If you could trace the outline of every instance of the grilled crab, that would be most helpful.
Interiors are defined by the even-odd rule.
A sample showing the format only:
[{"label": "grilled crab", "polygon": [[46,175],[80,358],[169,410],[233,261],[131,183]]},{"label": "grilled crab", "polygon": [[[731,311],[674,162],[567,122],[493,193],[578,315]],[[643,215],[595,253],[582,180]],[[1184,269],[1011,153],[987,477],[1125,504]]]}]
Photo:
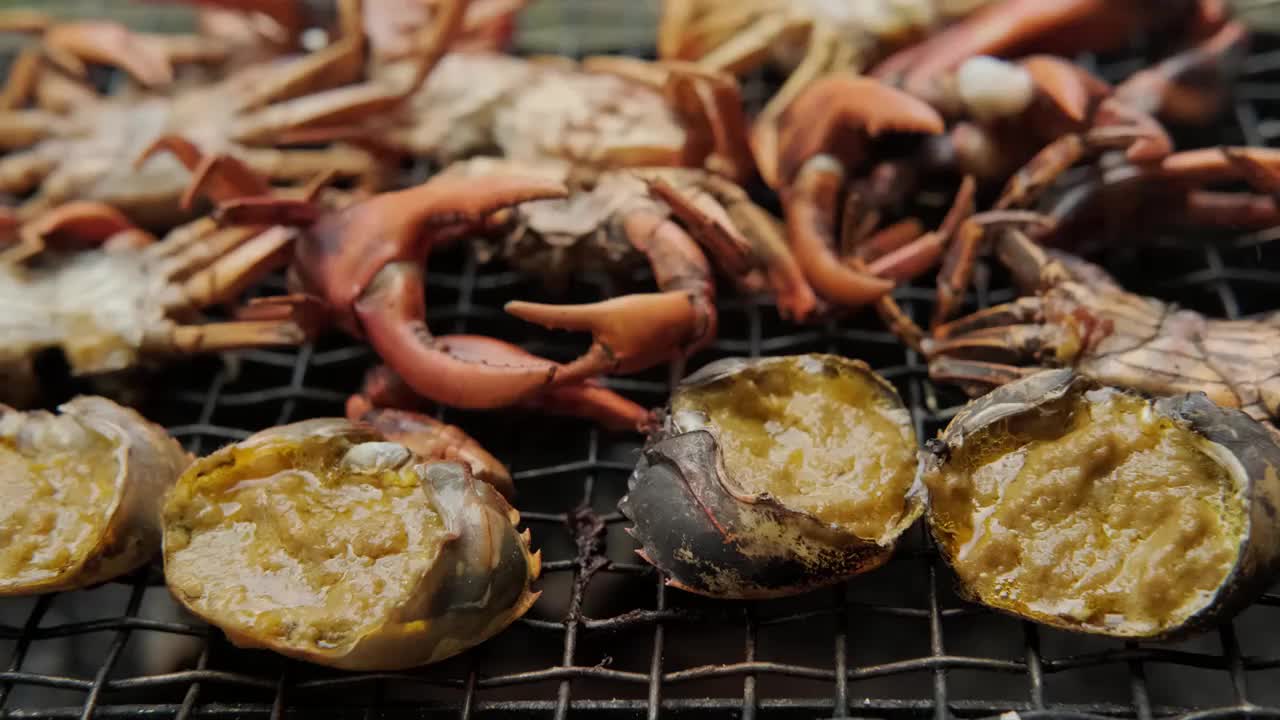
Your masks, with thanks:
[{"label": "grilled crab", "polygon": [[692,61],[704,69],[744,74],[771,61],[788,69],[789,77],[760,113],[761,118],[774,118],[805,88],[825,74],[836,72],[863,72],[898,48],[905,47],[988,4],[992,0],[866,0],[851,2],[833,2],[821,0],[749,0],[731,3],[724,0],[664,0],[658,39],[659,58]]},{"label": "grilled crab", "polygon": [[58,415],[43,410],[23,413],[0,404],[0,534],[0,595],[30,594],[83,588],[126,574],[150,560],[160,547],[159,511],[162,498],[191,459],[175,440],[134,411],[100,397],[80,396],[60,406]]},{"label": "grilled crab", "polygon": [[[703,167],[739,180],[752,173],[738,88],[730,77],[698,70],[684,63],[651,63],[624,57],[593,57],[577,63],[564,59],[525,59],[489,53],[452,53],[443,58],[405,107],[405,111],[365,130],[366,139],[405,154],[432,158],[442,164],[479,155],[497,155],[520,163],[561,163],[578,169],[603,170],[638,166]],[[406,72],[392,67],[389,75]]]},{"label": "grilled crab", "polygon": [[583,356],[556,371],[555,383],[571,383],[602,374],[637,372],[667,361],[680,360],[710,343],[716,335],[715,283],[704,247],[721,270],[747,292],[778,287],[777,305],[786,317],[807,314],[816,302],[787,251],[774,219],[750,200],[740,186],[704,170],[689,168],[637,168],[605,172],[589,179],[570,179],[559,165],[539,166],[479,158],[452,165],[445,173],[469,176],[534,174],[571,184],[569,197],[519,203],[487,230],[499,237],[481,257],[499,256],[516,268],[542,277],[549,285],[560,285],[568,275],[592,270],[620,277],[646,261],[652,268],[658,292],[631,294],[580,306],[546,305],[520,301],[507,303],[507,312],[547,327],[592,332],[594,343]]},{"label": "grilled crab", "polygon": [[1200,392],[1151,399],[1105,386],[1068,369],[1043,371],[1003,386],[966,406],[927,448],[920,474],[929,491],[929,522],[942,554],[955,570],[962,595],[1016,616],[1073,631],[1145,639],[1178,637],[1228,620],[1267,589],[1279,568],[1277,506],[1280,502],[1280,436],[1240,411],[1217,406]]},{"label": "grilled crab", "polygon": [[[6,341],[0,351],[0,391],[9,402],[31,402],[39,392],[34,362],[38,354],[51,348],[61,351],[74,374],[96,376],[130,370],[168,355],[211,352],[236,348],[299,344],[305,339],[304,328],[288,316],[209,323],[198,322],[199,309],[232,301],[254,281],[287,262],[295,234],[291,229],[264,225],[223,228],[207,216],[177,227],[159,240],[127,219],[121,212],[104,203],[72,202],[15,227],[16,241],[0,253],[0,323]],[[223,178],[222,184],[208,182],[216,198],[268,193],[264,181],[238,186]],[[329,204],[346,202],[343,195],[321,195],[324,176],[305,191],[304,198]],[[200,163],[199,150],[172,138],[161,142],[164,147],[179,148],[186,161]],[[208,167],[239,169],[224,174],[243,180],[254,176],[232,159],[226,158]]]},{"label": "grilled crab", "polygon": [[[371,154],[343,145],[325,149],[276,149],[269,146],[285,132],[318,124],[344,122],[389,110],[404,98],[429,70],[460,19],[460,6],[453,2],[423,52],[406,72],[408,87],[377,77],[356,83],[365,73],[362,35],[346,36],[317,53],[245,67],[219,82],[183,89],[171,96],[81,98],[65,113],[42,109],[0,112],[0,134],[8,148],[25,148],[0,160],[0,190],[16,194],[37,190],[18,210],[19,219],[26,220],[69,200],[88,200],[112,204],[143,225],[167,227],[190,216],[177,201],[191,179],[188,171],[173,158],[158,157],[134,169],[134,160],[160,136],[178,131],[207,154],[232,153],[259,172],[282,181],[304,181],[324,171],[361,179],[364,185],[377,185],[381,171]],[[353,3],[343,3],[349,14],[359,12]]]},{"label": "grilled crab", "polygon": [[1165,302],[1125,291],[1101,268],[1063,253],[1050,254],[1016,228],[999,231],[995,250],[1021,286],[1036,293],[939,326],[918,342],[928,359],[930,376],[938,381],[956,383],[974,396],[1045,368],[1068,367],[1102,385],[1157,395],[1202,392],[1221,407],[1238,409],[1257,420],[1271,422],[1280,417],[1280,372],[1273,349],[1280,340],[1280,325],[1273,320],[1226,320],[1210,318]]},{"label": "grilled crab", "polygon": [[413,444],[372,426],[335,419],[316,419],[266,430],[196,461],[181,477],[163,506],[165,578],[179,603],[225,632],[237,646],[266,648],[302,660],[350,670],[401,669],[443,660],[493,636],[525,613],[539,596],[530,586],[540,573],[540,555],[530,551],[530,534],[516,531],[519,515],[491,486],[474,478],[465,465],[415,453]]},{"label": "grilled crab", "polygon": [[[177,3],[199,7],[201,24],[214,37],[226,35],[255,38],[287,47],[299,44],[306,29],[314,27],[342,33],[340,11],[341,2],[309,2],[302,0],[171,0]],[[362,0],[361,18],[376,60],[400,60],[413,53],[416,33],[435,19],[449,0]],[[514,17],[528,0],[469,0],[456,49],[500,51],[509,45],[514,29]]]},{"label": "grilled crab", "polygon": [[[756,123],[752,137],[762,174],[782,195],[793,250],[819,295],[843,305],[860,306],[883,298],[894,283],[926,269],[945,252],[942,315],[950,313],[955,286],[951,275],[971,266],[972,237],[953,235],[971,209],[974,187],[962,182],[950,217],[941,232],[927,233],[912,219],[881,229],[883,214],[902,203],[921,174],[943,170],[989,181],[1010,179],[995,209],[1000,212],[1030,208],[1067,168],[1111,150],[1121,151],[1129,167],[1159,167],[1172,151],[1172,141],[1149,111],[1168,111],[1179,119],[1204,119],[1219,107],[1222,75],[1246,37],[1240,24],[1226,21],[1201,44],[1113,88],[1071,63],[1042,54],[1011,62],[985,57],[970,58],[938,83],[930,104],[870,77],[832,76],[811,84],[775,122]],[[917,143],[886,153],[881,135],[917,135]],[[960,119],[945,134],[947,119]],[[1218,80],[1198,87],[1207,76]]]},{"label": "grilled crab", "polygon": [[628,530],[642,546],[636,553],[663,572],[669,585],[715,597],[740,598],[784,596],[831,584],[882,565],[890,556],[898,538],[924,511],[923,497],[915,485],[917,444],[908,413],[894,388],[862,362],[827,354],[749,359],[734,358],[713,362],[679,383],[662,426],[649,440],[618,507],[635,525]]},{"label": "grilled crab", "polygon": [[[39,35],[39,40],[25,45],[11,63],[0,100],[0,109],[16,109],[36,96],[49,103],[61,93],[77,92],[68,88],[85,79],[88,64],[101,64],[121,69],[137,85],[154,90],[165,90],[174,80],[176,66],[191,64],[222,64],[232,52],[232,47],[219,38],[201,35],[159,34],[134,31],[117,22],[104,20],[57,21],[41,12],[28,10],[0,11],[0,32],[18,32]],[[46,89],[45,84],[53,84],[55,89]],[[88,89],[80,88],[80,93],[89,94]]]},{"label": "grilled crab", "polygon": [[[647,424],[650,415],[638,406],[588,381],[555,383],[561,367],[495,338],[469,335],[433,336],[427,327],[424,303],[425,262],[432,251],[466,234],[488,227],[495,212],[531,200],[560,197],[567,191],[561,182],[523,175],[468,177],[453,172],[404,190],[372,195],[338,209],[326,208],[310,200],[278,196],[247,197],[219,204],[221,222],[234,226],[284,225],[299,231],[289,278],[295,295],[277,300],[276,307],[258,306],[267,311],[285,311],[285,318],[301,312],[312,330],[329,321],[356,337],[366,339],[390,370],[374,372],[365,399],[400,407],[414,406],[405,385],[418,395],[447,405],[470,408],[491,408],[521,405],[596,418],[613,427],[633,429]],[[389,397],[405,398],[392,402],[378,399]]]}]

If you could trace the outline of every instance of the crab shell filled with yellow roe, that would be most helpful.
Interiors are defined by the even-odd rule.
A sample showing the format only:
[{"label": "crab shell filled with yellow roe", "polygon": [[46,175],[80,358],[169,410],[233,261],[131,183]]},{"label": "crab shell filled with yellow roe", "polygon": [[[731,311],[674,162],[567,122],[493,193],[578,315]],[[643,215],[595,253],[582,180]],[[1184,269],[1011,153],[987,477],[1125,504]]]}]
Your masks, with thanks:
[{"label": "crab shell filled with yellow roe", "polygon": [[885,563],[903,531],[918,518],[924,507],[916,486],[917,444],[908,413],[893,387],[864,363],[832,355],[813,354],[752,359],[728,359],[711,363],[684,380],[673,394],[663,430],[650,439],[619,508],[634,523],[630,531],[641,546],[638,554],[661,570],[673,586],[713,597],[748,598],[784,596],[837,582]]},{"label": "crab shell filled with yellow roe", "polygon": [[1240,411],[1216,406],[1202,393],[1152,399],[1099,385],[1069,370],[1048,370],[1001,387],[968,405],[928,447],[921,475],[928,489],[930,525],[941,552],[956,572],[963,595],[1014,615],[1068,630],[1132,638],[1155,638],[1183,635],[1229,618],[1263,592],[1280,566],[1280,475],[1280,446],[1275,433]]},{"label": "crab shell filled with yellow roe", "polygon": [[44,410],[21,412],[0,404],[0,596],[71,590],[107,581],[141,567],[159,551],[161,539],[159,517],[161,498],[191,460],[185,451],[159,427],[132,410],[100,397],[80,396],[60,406],[58,415]]},{"label": "crab shell filled with yellow roe", "polygon": [[339,419],[316,419],[266,430],[199,460],[180,478],[164,507],[164,572],[171,592],[187,609],[222,629],[233,643],[243,647],[262,647],[306,661],[353,670],[402,669],[442,660],[490,638],[522,615],[538,597],[530,588],[540,569],[538,555],[529,553],[529,534],[516,531],[519,515],[492,487],[473,478],[463,464],[427,461],[370,429]]}]

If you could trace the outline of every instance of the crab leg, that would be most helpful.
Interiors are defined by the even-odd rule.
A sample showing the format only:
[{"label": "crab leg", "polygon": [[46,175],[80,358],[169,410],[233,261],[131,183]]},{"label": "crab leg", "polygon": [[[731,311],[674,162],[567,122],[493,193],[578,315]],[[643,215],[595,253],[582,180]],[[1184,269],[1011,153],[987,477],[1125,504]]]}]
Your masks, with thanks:
[{"label": "crab leg", "polygon": [[831,29],[821,25],[813,25],[810,30],[810,35],[805,54],[798,66],[791,72],[787,79],[760,112],[757,122],[774,120],[808,87],[823,75],[847,69],[839,65],[841,56],[839,39]]},{"label": "crab leg", "polygon": [[226,302],[236,297],[250,285],[272,270],[287,264],[288,258],[286,251],[296,238],[297,231],[291,228],[276,226],[264,230],[189,277],[181,286],[182,305],[188,307],[203,307]]},{"label": "crab leg", "polygon": [[300,97],[326,89],[355,82],[362,76],[364,68],[364,32],[360,17],[362,0],[338,0],[340,37],[325,48],[288,61],[259,81],[254,88],[246,91],[238,103],[237,110],[243,112],[259,109],[271,103]]},{"label": "crab leg", "polygon": [[[40,110],[11,110],[0,112],[0,150],[12,150],[27,147],[58,133],[58,129],[67,126],[67,121],[55,114]],[[12,164],[12,158],[17,156],[9,156],[0,161],[7,165]]]},{"label": "crab leg", "polygon": [[0,13],[0,31],[42,32],[41,46],[44,56],[67,72],[77,77],[85,77],[87,62],[118,67],[144,86],[157,87],[173,82],[173,69],[168,57],[155,45],[118,22],[86,20],[71,22],[55,22],[39,14],[26,11]]},{"label": "crab leg", "polygon": [[1031,47],[1057,54],[1070,55],[1083,50],[1106,50],[1124,44],[1138,31],[1150,24],[1149,11],[1141,3],[1110,0],[1004,0],[991,4],[969,17],[932,36],[914,47],[885,59],[870,71],[873,77],[892,80],[913,94],[922,97],[933,96],[933,81],[969,58],[980,55],[1006,56]]},{"label": "crab leg", "polygon": [[745,29],[733,32],[729,39],[703,55],[697,62],[704,68],[727,72],[738,73],[750,70],[763,64],[773,45],[805,31],[808,27],[808,21],[778,13],[767,13],[749,24]]},{"label": "crab leg", "polygon": [[929,361],[929,378],[935,382],[958,385],[968,394],[972,396],[982,395],[994,388],[1007,384],[1045,369],[1041,366],[1019,366],[975,360],[960,359],[943,356]]},{"label": "crab leg", "polygon": [[[761,153],[761,170],[766,180],[780,187],[787,220],[790,245],[808,281],[820,297],[849,308],[869,304],[893,288],[893,281],[850,267],[836,253],[836,233],[841,191],[848,172],[865,160],[868,141],[881,133],[897,131],[939,134],[943,129],[942,120],[934,110],[920,101],[873,80],[836,75],[818,82],[805,91],[777,121],[757,124],[755,149]],[[916,249],[926,254],[938,249],[932,237]],[[894,262],[912,258],[906,254],[895,257]]]},{"label": "crab leg", "polygon": [[137,228],[117,209],[102,203],[79,201],[65,204],[36,219],[22,224],[19,229],[19,243],[0,252],[0,263],[20,262],[43,251],[46,245],[63,246],[84,246],[101,245],[114,238],[116,247],[126,244],[140,247],[155,241],[153,237]]},{"label": "crab leg", "polygon": [[691,237],[672,221],[650,210],[635,210],[623,217],[624,232],[632,245],[649,259],[660,292],[629,295],[595,303],[579,305],[550,305],[518,301],[507,302],[506,311],[524,320],[550,328],[592,332],[593,343],[586,353],[563,367],[554,377],[557,384],[577,382],[600,374],[636,372],[664,362],[687,356],[711,342],[716,335],[717,317],[714,302],[714,288],[707,260]]},{"label": "crab leg", "polygon": [[[592,379],[584,382],[553,386],[520,402],[518,406],[540,412],[587,419],[608,429],[622,431],[642,431],[653,422],[652,414],[637,404],[600,385]],[[347,401],[348,414],[371,406],[415,410],[423,410],[423,397],[415,392],[386,365],[372,368],[366,375],[361,391]],[[487,358],[492,361],[504,360],[511,365],[549,362],[509,343],[489,337],[470,335],[448,335],[443,337],[461,354]]]},{"label": "crab leg", "polygon": [[198,195],[207,195],[214,203],[246,196],[270,195],[271,189],[269,184],[240,160],[222,153],[206,156],[197,145],[183,137],[171,134],[159,137],[140,154],[134,163],[135,168],[141,167],[151,157],[161,152],[168,152],[180,161],[193,176],[179,203],[184,208],[190,208]]},{"label": "crab leg", "polygon": [[306,21],[304,15],[306,4],[298,0],[182,0],[183,2],[196,6],[243,13],[257,13],[269,18],[281,27],[289,37],[297,37],[305,27]]},{"label": "crab leg", "polygon": [[[662,92],[673,109],[684,119],[689,135],[683,158],[665,162],[644,162],[649,165],[680,164],[703,167],[741,181],[751,175],[753,164],[746,144],[747,126],[738,85],[733,77],[724,73],[705,70],[692,63],[678,61],[652,62],[617,56],[596,56],[584,59],[580,67],[589,72],[611,74]],[[638,152],[640,148],[621,148],[612,162],[616,165],[635,165],[627,159]]]},{"label": "crab leg", "polygon": [[[421,394],[443,403],[463,407],[500,407],[513,404],[549,385],[558,367],[545,362],[512,364],[456,354],[449,342],[432,336],[425,323],[423,262],[435,247],[456,237],[461,230],[485,221],[492,212],[521,202],[566,196],[562,184],[535,179],[495,177],[478,182],[473,179],[440,177],[417,187],[375,196],[319,219],[298,246],[296,267],[302,283],[322,293],[347,330],[367,337],[381,358]],[[288,208],[297,202],[280,201]]]},{"label": "crab leg", "polygon": [[[1101,177],[1072,188],[1057,197],[1049,212],[1058,221],[1059,227],[1066,227],[1083,217],[1092,218],[1111,201],[1127,202],[1135,206],[1144,202],[1143,193],[1153,195],[1148,202],[1164,203],[1156,211],[1163,214],[1162,220],[1213,226],[1254,228],[1272,226],[1277,222],[1275,196],[1280,176],[1280,151],[1268,148],[1242,147],[1238,148],[1209,148],[1176,153],[1155,164],[1141,166],[1125,165],[1107,170]],[[1262,194],[1208,192],[1194,188],[1208,183],[1241,180],[1247,182]]]},{"label": "crab leg", "polygon": [[[291,99],[258,109],[239,121],[232,135],[245,142],[268,141],[282,132],[313,127],[334,127],[390,111],[415,92],[421,85],[462,28],[466,6],[465,0],[450,0],[444,3],[435,22],[420,31],[415,43],[418,48],[413,77],[404,87],[394,87],[390,83],[373,80],[344,87],[333,87],[334,66],[340,68],[345,81],[350,82],[360,75],[363,65],[358,0],[341,0],[340,8],[353,26],[353,35],[335,44],[332,57],[320,57],[314,61],[315,67],[304,67],[299,75],[281,81],[281,86],[264,92],[262,97],[268,100]],[[344,71],[354,58],[356,63],[354,76],[348,79]],[[328,90],[315,92],[311,81],[321,79]],[[310,91],[303,96],[298,89]]]},{"label": "crab leg", "polygon": [[1243,22],[1226,22],[1212,35],[1194,47],[1165,59],[1156,65],[1133,74],[1116,88],[1115,99],[1143,112],[1185,124],[1203,125],[1213,120],[1222,109],[1231,72],[1248,45],[1248,34]]},{"label": "crab leg", "polygon": [[167,330],[144,338],[143,346],[145,350],[167,351],[191,354],[273,346],[298,346],[306,340],[306,334],[294,322],[287,320],[265,321],[234,321],[192,325],[176,325]]},{"label": "crab leg", "polygon": [[26,104],[29,98],[33,97],[40,75],[42,54],[37,47],[24,47],[13,60],[4,83],[3,92],[0,96],[0,110],[7,111],[15,110]]},{"label": "crab leg", "polygon": [[746,291],[757,292],[756,269],[763,268],[766,282],[783,317],[795,320],[805,320],[817,310],[817,299],[785,241],[776,221],[766,211],[754,204],[740,188],[715,176],[706,176],[698,188],[708,194],[691,196],[658,177],[649,180],[650,193],[666,203],[672,211],[691,231],[691,236],[709,253],[721,270],[732,277]]},{"label": "crab leg", "polygon": [[849,307],[862,306],[891,291],[894,285],[893,281],[854,269],[841,261],[834,248],[833,236],[840,189],[844,176],[842,169],[833,158],[821,154],[805,164],[784,201],[791,247],[806,277],[818,295],[840,306]]},{"label": "crab leg", "polygon": [[192,273],[198,271],[256,235],[259,229],[250,227],[240,227],[218,228],[212,219],[204,218],[198,221],[202,226],[183,233],[179,241],[175,243],[174,233],[187,230],[185,227],[172,231],[161,245],[173,245],[165,249],[163,257],[157,260],[155,267],[157,274],[175,281],[180,280]]}]

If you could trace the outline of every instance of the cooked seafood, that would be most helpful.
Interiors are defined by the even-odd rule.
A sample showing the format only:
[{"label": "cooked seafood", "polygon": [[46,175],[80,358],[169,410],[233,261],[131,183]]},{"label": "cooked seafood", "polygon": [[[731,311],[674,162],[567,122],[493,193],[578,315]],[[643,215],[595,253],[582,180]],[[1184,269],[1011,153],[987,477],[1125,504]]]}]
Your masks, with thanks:
[{"label": "cooked seafood", "polygon": [[771,61],[788,69],[789,77],[761,112],[763,118],[775,117],[805,88],[824,75],[841,71],[863,72],[898,48],[908,47],[921,38],[978,10],[991,0],[863,0],[855,2],[833,2],[818,0],[749,0],[731,3],[723,0],[665,0],[657,45],[660,58],[693,61],[705,69],[744,74]]},{"label": "cooked seafood", "polygon": [[388,111],[418,86],[460,23],[460,2],[451,2],[423,46],[432,49],[417,56],[403,74],[407,87],[377,74],[363,62],[363,36],[358,20],[345,24],[352,32],[317,53],[247,66],[216,82],[184,88],[170,96],[79,96],[63,109],[14,110],[0,113],[0,143],[7,149],[21,149],[0,160],[0,191],[16,194],[37,191],[17,209],[19,219],[27,220],[70,200],[88,200],[110,204],[144,226],[167,228],[192,216],[178,201],[191,179],[187,169],[170,157],[157,157],[135,168],[134,161],[159,137],[178,132],[208,155],[231,153],[263,175],[282,181],[304,182],[325,171],[359,179],[367,188],[381,184],[381,164],[366,151],[342,145],[321,149],[279,149],[272,147],[285,133],[321,124],[345,123]]},{"label": "cooked seafood", "polygon": [[351,670],[399,669],[440,661],[485,640],[524,614],[538,596],[529,588],[540,572],[539,554],[529,552],[529,534],[516,532],[519,516],[491,486],[474,478],[465,465],[420,456],[372,428],[338,419],[316,419],[266,430],[199,460],[183,474],[163,507],[165,578],[175,597],[192,612],[223,630],[236,646],[267,648],[298,659]]},{"label": "cooked seafood", "polygon": [[970,598],[1014,615],[1070,630],[1134,638],[1168,637],[1207,627],[1229,618],[1264,591],[1280,566],[1277,508],[1280,498],[1280,437],[1242,412],[1221,408],[1200,392],[1152,400],[1103,386],[1069,370],[1049,370],[1004,386],[967,406],[929,446],[922,475],[929,492],[929,520],[940,549],[959,577],[961,591]]},{"label": "cooked seafood", "polygon": [[249,197],[220,204],[219,211],[223,222],[253,226],[281,224],[300,228],[291,275],[299,297],[280,299],[283,307],[297,299],[316,314],[357,337],[366,338],[390,369],[390,377],[424,397],[454,407],[491,408],[533,404],[542,408],[606,419],[612,427],[635,428],[648,423],[648,412],[602,388],[587,388],[585,381],[559,384],[581,389],[566,396],[554,391],[560,366],[491,337],[464,335],[433,336],[425,324],[426,311],[423,302],[425,261],[431,252],[468,231],[484,228],[496,211],[531,200],[564,196],[562,183],[528,176],[465,177],[457,173],[438,176],[417,187],[374,195],[338,209],[327,209],[312,201],[278,196]]},{"label": "cooked seafood", "polygon": [[[1053,56],[1033,55],[1012,62],[981,56],[960,60],[953,70],[930,80],[929,93],[907,94],[872,78],[838,74],[812,82],[785,111],[754,123],[751,141],[763,178],[779,191],[785,208],[791,246],[818,294],[838,305],[857,307],[883,297],[894,284],[928,267],[949,247],[948,268],[965,267],[956,256],[973,248],[937,233],[925,233],[913,218],[883,228],[883,216],[905,201],[923,174],[971,175],[977,180],[1001,182],[1014,176],[996,209],[1024,208],[1068,168],[1112,150],[1122,151],[1127,162],[1144,167],[1163,162],[1174,149],[1170,137],[1150,112],[1161,111],[1177,119],[1206,121],[1220,109],[1227,72],[1247,36],[1242,24],[1224,21],[1201,43],[1113,88],[1078,66]],[[923,135],[908,148],[897,142],[892,152],[881,152],[880,135]],[[971,191],[962,187],[956,204],[968,204]],[[944,118],[954,121],[948,131]]]},{"label": "cooked seafood", "polygon": [[712,342],[716,333],[715,285],[704,246],[723,272],[748,292],[773,287],[782,315],[789,317],[808,315],[816,301],[787,251],[775,221],[736,184],[699,168],[639,168],[601,173],[587,180],[575,180],[558,164],[531,165],[480,157],[452,165],[445,173],[471,177],[490,175],[535,175],[570,184],[570,196],[516,204],[490,232],[499,235],[495,250],[483,250],[482,257],[497,254],[516,268],[539,275],[550,285],[560,285],[568,274],[592,269],[621,277],[645,261],[652,267],[659,293],[633,293],[590,304],[571,306],[512,301],[506,304],[507,312],[548,327],[592,332],[594,343],[585,354],[556,372],[556,383],[570,383],[605,373],[632,373],[663,362],[680,360]]},{"label": "cooked seafood", "polygon": [[[409,101],[404,112],[366,131],[372,141],[407,154],[431,158],[443,164],[482,154],[497,154],[509,160],[530,164],[562,163],[575,170],[607,170],[622,167],[702,167],[741,181],[751,174],[752,164],[746,145],[746,129],[738,87],[731,78],[680,64],[651,63],[624,57],[593,57],[580,62],[524,59],[493,53],[459,53],[445,55]],[[403,85],[403,65],[385,70],[394,82]]]},{"label": "cooked seafood", "polygon": [[160,548],[159,514],[161,499],[191,460],[182,448],[160,428],[133,411],[100,397],[80,396],[58,407],[59,415],[43,411],[21,412],[0,404],[0,596],[79,589],[126,574],[147,562]]},{"label": "cooked seafood", "polygon": [[893,387],[860,362],[827,354],[715,361],[687,378],[675,391],[663,428],[651,439],[618,507],[635,525],[630,531],[642,547],[636,552],[668,576],[668,584],[708,596],[734,598],[789,595],[836,582],[879,566],[888,559],[899,536],[923,511],[923,500],[914,487],[917,446],[910,419]]},{"label": "cooked seafood", "polygon": [[[175,228],[160,240],[135,226],[116,209],[98,202],[68,203],[17,228],[18,241],[0,253],[0,328],[6,341],[0,348],[0,397],[17,404],[32,403],[41,391],[34,361],[43,350],[58,349],[75,375],[98,376],[136,369],[169,355],[302,343],[306,330],[289,316],[208,323],[197,322],[199,309],[235,300],[247,286],[273,269],[284,265],[296,233],[288,228],[256,226],[222,228],[206,217]],[[216,186],[218,197],[236,196],[236,186]],[[194,147],[186,147],[186,159],[194,163],[202,160]],[[239,187],[251,195],[263,189],[253,184]],[[322,185],[316,184],[308,193],[318,196]],[[241,178],[254,178],[242,165]],[[227,159],[216,166],[225,167],[235,162]]]}]

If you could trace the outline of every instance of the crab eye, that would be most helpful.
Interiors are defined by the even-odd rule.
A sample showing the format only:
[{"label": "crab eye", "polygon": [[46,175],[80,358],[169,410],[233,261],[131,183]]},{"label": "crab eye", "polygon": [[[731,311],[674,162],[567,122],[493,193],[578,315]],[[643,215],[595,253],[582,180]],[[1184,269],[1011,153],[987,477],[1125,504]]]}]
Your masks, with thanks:
[{"label": "crab eye", "polygon": [[723,597],[781,596],[834,582],[884,563],[901,533],[921,513],[921,501],[911,493],[916,467],[916,444],[907,413],[892,387],[859,362],[833,356],[811,355],[713,363],[681,384],[673,396],[666,435],[652,444],[634,475],[621,509],[633,522],[644,556],[670,577],[672,583],[700,593]]},{"label": "crab eye", "polygon": [[[1254,533],[1271,534],[1250,521],[1261,517],[1274,525],[1274,515],[1255,512],[1253,505],[1280,488],[1274,469],[1280,449],[1266,429],[1242,413],[1218,408],[1201,395],[1153,400],[1095,385],[1066,371],[1051,371],[999,388],[956,418],[943,435],[944,448],[932,448],[923,477],[930,494],[930,522],[941,549],[954,568],[964,591],[981,602],[1029,619],[1074,630],[1127,637],[1153,637],[1177,633],[1222,615],[1258,582],[1251,576],[1276,565],[1276,549],[1254,541]],[[1259,492],[1258,484],[1278,487]]]}]

